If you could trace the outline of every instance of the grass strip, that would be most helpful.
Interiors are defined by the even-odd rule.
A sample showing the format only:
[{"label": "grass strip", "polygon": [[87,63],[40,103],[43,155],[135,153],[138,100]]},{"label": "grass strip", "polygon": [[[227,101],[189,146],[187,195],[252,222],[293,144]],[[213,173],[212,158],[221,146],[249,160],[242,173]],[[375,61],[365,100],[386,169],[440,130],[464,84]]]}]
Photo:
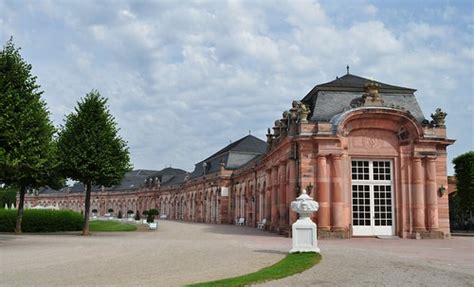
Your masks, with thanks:
[{"label": "grass strip", "polygon": [[97,220],[89,222],[89,227],[91,232],[109,232],[130,231],[135,231],[137,230],[137,226],[132,224],[124,223],[116,221],[106,221]]},{"label": "grass strip", "polygon": [[284,278],[304,271],[319,263],[321,259],[320,253],[306,252],[304,253],[293,253],[288,255],[280,261],[273,265],[262,269],[256,272],[236,277],[188,285],[189,287],[218,286],[223,286],[227,287],[234,286],[241,286]]}]

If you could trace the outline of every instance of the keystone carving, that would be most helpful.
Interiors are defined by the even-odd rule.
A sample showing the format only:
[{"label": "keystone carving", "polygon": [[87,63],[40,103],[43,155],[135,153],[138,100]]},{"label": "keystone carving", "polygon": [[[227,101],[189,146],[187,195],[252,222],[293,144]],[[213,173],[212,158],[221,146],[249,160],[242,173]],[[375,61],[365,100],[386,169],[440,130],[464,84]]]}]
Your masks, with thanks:
[{"label": "keystone carving", "polygon": [[365,106],[383,106],[384,101],[383,100],[379,94],[380,85],[375,82],[371,81],[366,84],[365,85],[365,92],[362,97],[364,107]]}]

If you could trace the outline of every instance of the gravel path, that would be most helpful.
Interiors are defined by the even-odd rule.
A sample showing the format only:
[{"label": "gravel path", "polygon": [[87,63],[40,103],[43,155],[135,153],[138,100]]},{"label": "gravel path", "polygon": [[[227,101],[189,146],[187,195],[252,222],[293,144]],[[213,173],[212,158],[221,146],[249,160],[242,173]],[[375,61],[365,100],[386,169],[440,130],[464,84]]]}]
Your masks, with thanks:
[{"label": "gravel path", "polygon": [[98,233],[86,238],[74,234],[60,235],[27,235],[17,236],[6,234],[0,234],[0,286],[96,286],[100,285],[119,286],[174,286],[234,276],[249,273],[272,264],[284,257],[291,244],[288,239],[251,228],[225,225],[214,225],[185,223],[169,221],[159,221],[159,231],[150,232]]},{"label": "gravel path", "polygon": [[319,240],[319,246],[322,251],[323,259],[320,264],[303,273],[280,280],[267,283],[259,286],[405,286],[474,286],[474,237],[456,237],[448,240],[385,240],[369,238],[364,238],[348,240]]},{"label": "gravel path", "polygon": [[[157,232],[100,233],[84,238],[75,234],[53,235],[28,235],[16,236],[0,233],[0,286],[177,286],[189,283],[219,279],[249,273],[279,261],[291,247],[291,240],[251,228],[222,225],[214,225],[161,221]],[[383,240],[377,239],[323,240],[319,241],[323,256],[323,262],[302,274],[261,285],[266,286],[446,286],[474,286],[474,237],[458,238],[447,240]]]}]

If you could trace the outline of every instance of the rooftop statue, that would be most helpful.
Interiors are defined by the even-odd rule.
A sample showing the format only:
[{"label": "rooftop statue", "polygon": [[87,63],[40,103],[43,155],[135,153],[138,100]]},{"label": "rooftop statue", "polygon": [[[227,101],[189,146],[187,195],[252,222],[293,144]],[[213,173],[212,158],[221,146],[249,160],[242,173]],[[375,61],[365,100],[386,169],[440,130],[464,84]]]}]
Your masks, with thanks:
[{"label": "rooftop statue", "polygon": [[442,111],[441,108],[436,108],[434,115],[432,112],[431,117],[433,119],[432,123],[434,126],[441,127],[445,128],[445,119],[447,115],[447,113]]}]

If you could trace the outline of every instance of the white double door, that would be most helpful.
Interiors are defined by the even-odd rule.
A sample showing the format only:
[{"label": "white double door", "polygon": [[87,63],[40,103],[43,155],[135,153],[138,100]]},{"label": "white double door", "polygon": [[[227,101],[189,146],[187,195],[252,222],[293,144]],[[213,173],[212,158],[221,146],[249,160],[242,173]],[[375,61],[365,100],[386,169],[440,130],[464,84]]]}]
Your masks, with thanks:
[{"label": "white double door", "polygon": [[352,172],[352,214],[353,236],[361,236],[394,235],[394,218],[393,205],[394,201],[393,196],[393,165],[391,160],[363,160],[353,159],[351,164]]}]

